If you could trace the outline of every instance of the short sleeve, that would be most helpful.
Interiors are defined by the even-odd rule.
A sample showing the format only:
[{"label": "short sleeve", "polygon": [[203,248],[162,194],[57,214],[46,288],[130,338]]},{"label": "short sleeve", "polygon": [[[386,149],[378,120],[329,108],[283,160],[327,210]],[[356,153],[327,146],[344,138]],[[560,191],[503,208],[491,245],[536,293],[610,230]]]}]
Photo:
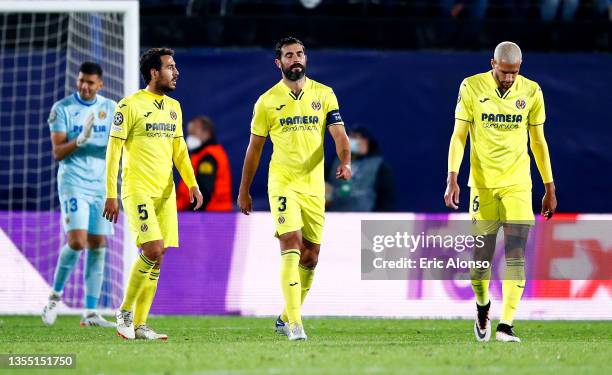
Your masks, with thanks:
[{"label": "short sleeve", "polygon": [[459,90],[455,112],[455,118],[461,120],[468,122],[473,122],[473,114],[471,90],[467,83],[465,79],[461,84]]},{"label": "short sleeve", "polygon": [[268,119],[265,106],[264,106],[262,97],[260,97],[255,104],[251,124],[251,133],[258,136],[267,137],[270,129],[270,125]]},{"label": "short sleeve", "polygon": [[51,110],[47,121],[51,132],[67,132],[66,116],[62,106],[57,103],[53,105]]},{"label": "short sleeve", "polygon": [[533,104],[531,107],[529,114],[529,125],[541,125],[545,123],[546,118],[544,102],[542,89],[538,85],[535,92],[533,99]]},{"label": "short sleeve", "polygon": [[131,125],[132,120],[130,116],[131,110],[130,106],[126,99],[124,98],[116,105],[110,135],[112,137],[119,138],[124,140],[127,139]]},{"label": "short sleeve", "polygon": [[323,107],[325,111],[326,117],[326,126],[343,123],[342,118],[340,114],[338,101],[333,91],[330,91],[326,97]]}]

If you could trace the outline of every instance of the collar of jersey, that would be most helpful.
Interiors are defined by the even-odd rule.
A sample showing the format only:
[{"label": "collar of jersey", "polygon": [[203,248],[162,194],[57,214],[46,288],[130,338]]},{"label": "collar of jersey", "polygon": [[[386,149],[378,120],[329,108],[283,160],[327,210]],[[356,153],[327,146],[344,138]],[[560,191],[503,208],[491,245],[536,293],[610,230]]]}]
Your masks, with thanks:
[{"label": "collar of jersey", "polygon": [[166,96],[165,95],[161,95],[161,96],[154,93],[150,91],[145,88],[146,89],[141,89],[141,92],[145,92],[144,93],[149,95],[156,99],[162,99]]},{"label": "collar of jersey", "polygon": [[94,105],[97,101],[97,95],[93,100],[89,101],[86,101],[80,98],[79,94],[76,92],[75,91],[74,96],[78,103],[79,103],[83,105],[88,106]]},{"label": "collar of jersey", "polygon": [[311,80],[309,80],[306,76],[305,81],[305,83],[300,93],[297,97],[294,95],[292,90],[284,83],[282,79],[278,84],[282,87],[283,91],[287,93],[292,99],[297,100],[301,99],[303,97],[305,90],[310,84]]},{"label": "collar of jersey", "polygon": [[503,96],[500,96],[500,93],[498,84],[493,75],[493,70],[488,71],[488,80],[490,85],[492,89],[496,91],[496,93],[500,98],[505,99],[511,91],[515,91],[516,92],[518,91],[518,87],[520,84],[519,82],[521,77],[522,76],[518,75],[513,84],[504,94]]}]

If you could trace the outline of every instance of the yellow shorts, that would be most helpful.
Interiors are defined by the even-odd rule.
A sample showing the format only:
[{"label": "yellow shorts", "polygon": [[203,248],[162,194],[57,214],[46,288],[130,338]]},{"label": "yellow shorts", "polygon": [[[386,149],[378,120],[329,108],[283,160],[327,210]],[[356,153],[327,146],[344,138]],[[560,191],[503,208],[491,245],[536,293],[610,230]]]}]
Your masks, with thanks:
[{"label": "yellow shorts", "polygon": [[530,184],[520,184],[506,187],[486,189],[488,188],[471,188],[470,195],[470,207],[469,212],[473,222],[478,226],[478,232],[489,234],[496,233],[500,226],[505,223],[517,224],[534,225],[535,220],[532,207],[532,193]]},{"label": "yellow shorts", "polygon": [[126,214],[132,236],[138,248],[145,243],[156,240],[163,240],[164,247],[178,247],[178,223],[177,214],[176,197],[172,196],[167,198],[154,198],[138,194],[134,194],[122,199],[124,210]]},{"label": "yellow shorts", "polygon": [[277,236],[290,232],[300,230],[302,231],[302,237],[310,242],[317,244],[321,244],[324,223],[325,219],[324,215],[325,209],[325,198],[321,196],[313,196],[291,191],[285,193],[269,195],[270,209],[275,223]]}]

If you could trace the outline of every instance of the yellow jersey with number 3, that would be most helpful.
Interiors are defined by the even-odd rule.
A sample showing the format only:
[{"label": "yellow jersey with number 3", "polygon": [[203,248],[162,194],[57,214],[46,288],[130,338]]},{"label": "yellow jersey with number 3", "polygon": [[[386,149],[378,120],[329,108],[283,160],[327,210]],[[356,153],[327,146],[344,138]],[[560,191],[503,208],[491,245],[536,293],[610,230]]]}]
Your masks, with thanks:
[{"label": "yellow jersey with number 3", "polygon": [[123,151],[121,197],[124,198],[137,192],[153,198],[167,198],[175,195],[173,176],[173,144],[174,138],[183,137],[182,122],[182,114],[179,102],[167,96],[159,96],[147,90],[143,89],[130,96],[123,99],[117,104],[113,124],[111,128],[110,136],[125,140]]},{"label": "yellow jersey with number 3", "polygon": [[269,166],[268,195],[282,195],[288,190],[314,196],[325,196],[324,173],[324,135],[327,126],[343,123],[339,111],[338,101],[332,89],[311,79],[307,79],[303,88],[299,94],[295,95],[288,86],[281,81],[259,97],[255,105],[251,126],[251,133],[263,137],[270,136],[273,144],[273,154]]},{"label": "yellow jersey with number 3", "polygon": [[460,87],[454,118],[469,123],[470,153],[470,171],[469,186],[479,188],[496,188],[522,184],[531,184],[530,167],[530,158],[528,152],[528,126],[542,126],[545,121],[545,109],[542,91],[537,83],[519,75],[511,87],[504,94],[500,91],[491,71],[465,78]]}]

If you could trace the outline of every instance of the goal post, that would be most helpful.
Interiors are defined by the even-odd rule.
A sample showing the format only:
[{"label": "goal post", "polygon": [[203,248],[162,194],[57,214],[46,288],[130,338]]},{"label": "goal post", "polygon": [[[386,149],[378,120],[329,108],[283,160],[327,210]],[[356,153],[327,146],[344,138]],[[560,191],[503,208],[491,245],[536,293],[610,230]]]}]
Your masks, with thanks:
[{"label": "goal post", "polygon": [[[59,204],[56,179],[57,165],[52,158],[47,118],[52,104],[75,91],[75,81],[79,66],[83,61],[92,60],[102,65],[105,86],[99,93],[116,101],[139,90],[139,57],[140,51],[139,2],[135,0],[66,0],[9,0],[0,2],[0,129],[0,261],[13,265],[0,293],[0,313],[39,313],[41,299],[46,301],[59,249],[65,239],[59,219]],[[120,302],[131,265],[137,253],[125,221],[120,217],[120,224],[115,226],[115,236],[109,236],[109,250],[105,275],[111,282],[105,282],[100,302],[104,309],[116,308]],[[63,299],[68,307],[80,308],[82,304],[83,268],[82,263],[74,271],[67,284]]]}]

